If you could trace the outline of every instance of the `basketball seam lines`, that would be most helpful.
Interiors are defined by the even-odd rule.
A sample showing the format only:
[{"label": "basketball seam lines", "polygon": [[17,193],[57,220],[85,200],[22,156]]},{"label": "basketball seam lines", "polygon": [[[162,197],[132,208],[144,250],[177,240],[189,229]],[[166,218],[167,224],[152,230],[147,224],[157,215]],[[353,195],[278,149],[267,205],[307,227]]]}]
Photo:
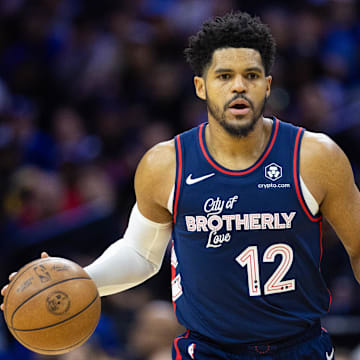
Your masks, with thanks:
[{"label": "basketball seam lines", "polygon": [[93,300],[84,308],[80,311],[78,313],[74,314],[70,317],[57,323],[49,325],[44,327],[32,329],[21,329],[13,328],[12,326],[12,330],[20,332],[22,332],[37,331],[47,329],[61,324],[68,321],[77,316],[83,312],[87,309],[95,302],[98,297],[98,293]]},{"label": "basketball seam lines", "polygon": [[[73,278],[62,280],[48,286],[44,288],[33,294],[28,298],[20,304],[17,307],[13,312],[11,318],[11,328],[14,329],[13,324],[13,319],[15,314],[19,309],[22,306],[27,302],[40,293],[54,286],[68,281],[80,279],[84,279],[91,280],[90,278],[86,277],[73,277]],[[22,331],[24,330],[19,330]]]},{"label": "basketball seam lines", "polygon": [[[83,343],[88,340],[94,331],[96,329],[92,329],[94,330],[91,330],[89,334],[88,334],[82,339],[76,343],[71,345],[67,347],[54,349],[46,349],[34,346],[29,344],[22,339],[18,339],[18,341],[22,343],[24,345],[30,346],[34,349],[35,349],[48,352],[53,352],[62,351],[78,346],[78,345]],[[75,315],[78,315],[92,305],[97,298],[98,296],[98,294],[95,298],[87,307],[77,314]],[[17,334],[15,334],[15,337],[18,338]],[[69,319],[65,320],[66,321]]]}]

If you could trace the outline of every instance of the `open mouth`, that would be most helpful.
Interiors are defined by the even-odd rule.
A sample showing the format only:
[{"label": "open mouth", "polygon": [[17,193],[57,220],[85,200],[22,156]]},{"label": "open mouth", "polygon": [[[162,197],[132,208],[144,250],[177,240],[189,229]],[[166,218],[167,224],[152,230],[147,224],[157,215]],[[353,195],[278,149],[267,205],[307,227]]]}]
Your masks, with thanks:
[{"label": "open mouth", "polygon": [[249,107],[244,104],[235,104],[235,105],[230,107],[230,108],[235,109],[245,109]]},{"label": "open mouth", "polygon": [[229,104],[229,108],[230,112],[234,115],[243,115],[247,114],[250,110],[250,105],[246,100],[240,99],[236,99],[238,100],[235,100]]}]

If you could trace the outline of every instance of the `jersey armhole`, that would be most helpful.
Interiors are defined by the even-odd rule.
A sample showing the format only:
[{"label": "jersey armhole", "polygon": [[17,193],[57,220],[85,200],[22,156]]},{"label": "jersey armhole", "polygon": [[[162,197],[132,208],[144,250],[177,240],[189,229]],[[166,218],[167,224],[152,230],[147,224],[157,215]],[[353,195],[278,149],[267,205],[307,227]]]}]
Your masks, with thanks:
[{"label": "jersey armhole", "polygon": [[294,149],[293,156],[293,178],[295,186],[296,194],[301,207],[308,218],[313,222],[317,222],[322,220],[322,216],[318,215],[314,216],[309,208],[304,196],[302,189],[301,183],[299,166],[300,154],[300,147],[302,139],[304,132],[304,128],[299,128],[297,132]]},{"label": "jersey armhole", "polygon": [[167,205],[167,210],[171,213],[169,214],[173,214],[173,209],[174,197],[175,187],[175,183],[172,187],[171,191],[169,195]]},{"label": "jersey armhole", "polygon": [[318,203],[312,194],[309,189],[306,185],[300,174],[300,187],[305,203],[310,211],[310,213],[314,216],[319,213],[319,205]]},{"label": "jersey armhole", "polygon": [[178,134],[175,138],[176,160],[176,173],[174,189],[175,189],[173,199],[172,213],[173,215],[173,222],[175,225],[177,218],[177,216],[178,204],[181,191],[182,184],[183,170],[183,155],[180,137]]}]

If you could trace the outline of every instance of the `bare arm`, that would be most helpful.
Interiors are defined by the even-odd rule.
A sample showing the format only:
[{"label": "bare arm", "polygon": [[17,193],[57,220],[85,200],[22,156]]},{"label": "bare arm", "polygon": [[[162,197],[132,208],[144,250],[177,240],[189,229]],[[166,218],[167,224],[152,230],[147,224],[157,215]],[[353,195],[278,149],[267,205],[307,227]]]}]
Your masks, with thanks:
[{"label": "bare arm", "polygon": [[300,167],[303,178],[320,205],[320,209],[323,215],[329,222],[342,242],[349,256],[355,277],[360,284],[360,194],[355,182],[351,166],[349,160],[339,146],[326,136],[319,134],[305,133],[300,155],[301,156]]},{"label": "bare arm", "polygon": [[176,164],[176,155],[175,153],[174,140],[158,144],[147,152],[140,162],[137,169],[135,177],[135,189],[137,202],[140,212],[147,218],[155,222],[162,223],[171,222],[172,217],[167,208],[167,204],[170,193],[175,182]]}]

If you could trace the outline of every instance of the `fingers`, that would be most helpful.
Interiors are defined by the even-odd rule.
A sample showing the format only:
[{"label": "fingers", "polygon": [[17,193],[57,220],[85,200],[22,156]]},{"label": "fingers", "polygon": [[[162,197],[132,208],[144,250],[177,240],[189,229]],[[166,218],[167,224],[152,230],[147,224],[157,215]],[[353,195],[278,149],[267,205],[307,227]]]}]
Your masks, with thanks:
[{"label": "fingers", "polygon": [[9,277],[9,281],[12,281],[16,275],[17,273],[18,272],[14,272],[10,274]]},{"label": "fingers", "polygon": [[[9,285],[5,285],[1,290],[1,295],[4,297],[6,295],[8,288]],[[17,272],[14,272],[9,275],[9,281],[11,282],[14,278],[16,276]],[[0,307],[0,308],[3,312],[4,308],[4,304],[1,304]]]},{"label": "fingers", "polygon": [[7,288],[8,288],[8,285],[6,285],[2,288],[1,293],[2,294],[0,295],[5,296]]},{"label": "fingers", "polygon": [[[6,293],[8,288],[8,285],[6,285],[2,288],[1,293],[2,294],[0,295],[5,296]],[[0,306],[1,311],[4,311],[4,305],[3,302]]]},{"label": "fingers", "polygon": [[[1,295],[4,297],[6,294],[9,285],[5,285],[1,290]],[[9,281],[11,282],[14,278],[16,276],[17,272],[14,272],[9,275]],[[41,254],[41,258],[48,258],[49,256],[47,252],[42,252]],[[4,311],[4,305],[3,302],[0,306],[0,310]]]},{"label": "fingers", "polygon": [[[6,294],[9,286],[8,284],[4,286],[1,290],[1,294],[4,298]],[[17,272],[14,272],[9,275],[9,281],[11,282],[14,278],[16,276]],[[4,304],[1,304],[0,307],[0,308],[3,312],[4,308]]]}]

